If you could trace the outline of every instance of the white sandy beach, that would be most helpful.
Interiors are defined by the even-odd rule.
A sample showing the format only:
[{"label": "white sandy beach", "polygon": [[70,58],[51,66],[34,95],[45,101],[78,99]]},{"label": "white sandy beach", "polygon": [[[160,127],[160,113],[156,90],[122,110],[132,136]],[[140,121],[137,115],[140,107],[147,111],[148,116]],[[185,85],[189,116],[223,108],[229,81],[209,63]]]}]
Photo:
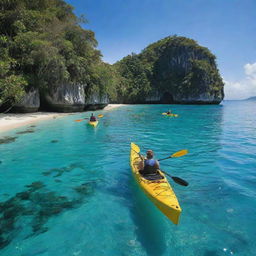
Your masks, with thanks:
[{"label": "white sandy beach", "polygon": [[[6,114],[0,114],[0,133],[6,131],[27,125],[36,123],[36,122],[45,120],[54,119],[73,114],[78,114],[77,112],[75,113],[62,113],[42,112],[37,112],[35,113],[24,113],[14,114],[10,113]],[[111,110],[118,107],[123,106],[123,104],[109,104],[108,106],[103,109],[106,110]]]},{"label": "white sandy beach", "polygon": [[104,108],[104,112],[105,110],[109,111],[107,110],[112,110],[112,109],[127,105],[128,104],[109,104]]}]

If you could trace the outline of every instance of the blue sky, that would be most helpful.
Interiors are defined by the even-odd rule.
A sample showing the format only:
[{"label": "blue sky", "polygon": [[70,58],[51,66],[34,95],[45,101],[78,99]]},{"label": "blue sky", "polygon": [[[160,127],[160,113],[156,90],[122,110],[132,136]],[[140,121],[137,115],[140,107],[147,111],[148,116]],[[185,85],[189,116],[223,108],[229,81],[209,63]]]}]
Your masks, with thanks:
[{"label": "blue sky", "polygon": [[170,35],[176,34],[180,36],[185,36],[196,40],[199,44],[208,48],[216,55],[218,67],[226,85],[225,87],[226,99],[237,99],[244,98],[256,95],[256,0],[65,0],[75,7],[75,12],[77,15],[84,14],[89,22],[82,27],[93,30],[99,43],[98,47],[101,51],[103,55],[103,60],[109,63],[113,63],[132,52],[138,53],[149,44]]}]

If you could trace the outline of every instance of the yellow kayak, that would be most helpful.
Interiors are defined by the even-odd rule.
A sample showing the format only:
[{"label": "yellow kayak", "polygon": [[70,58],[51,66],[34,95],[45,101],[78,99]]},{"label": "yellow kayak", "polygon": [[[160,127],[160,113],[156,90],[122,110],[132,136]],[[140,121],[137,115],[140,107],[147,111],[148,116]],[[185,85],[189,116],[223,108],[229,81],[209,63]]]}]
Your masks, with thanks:
[{"label": "yellow kayak", "polygon": [[130,160],[131,169],[135,179],[138,184],[147,196],[163,214],[167,216],[174,224],[178,224],[180,215],[182,210],[181,209],[175,194],[164,174],[160,170],[159,173],[164,177],[159,180],[147,180],[139,173],[138,164],[141,160],[139,156],[140,148],[135,143],[131,143]]},{"label": "yellow kayak", "polygon": [[170,113],[172,114],[162,113],[162,115],[174,117],[178,117],[178,114],[174,114]]},{"label": "yellow kayak", "polygon": [[94,127],[96,127],[98,125],[98,121],[89,121],[88,124]]}]

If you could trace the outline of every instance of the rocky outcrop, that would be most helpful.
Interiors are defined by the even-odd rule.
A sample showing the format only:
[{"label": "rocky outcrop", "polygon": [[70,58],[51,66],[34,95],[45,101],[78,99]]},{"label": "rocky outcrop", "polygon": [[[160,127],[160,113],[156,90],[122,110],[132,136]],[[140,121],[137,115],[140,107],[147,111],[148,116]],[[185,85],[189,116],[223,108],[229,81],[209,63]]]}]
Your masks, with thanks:
[{"label": "rocky outcrop", "polygon": [[195,96],[191,95],[190,97],[185,97],[181,95],[179,96],[178,94],[177,96],[174,100],[175,103],[180,104],[219,104],[223,99],[223,94],[221,93],[218,95],[210,95],[207,93],[203,93]]},{"label": "rocky outcrop", "polygon": [[[208,49],[197,46],[192,47],[189,45],[184,45],[181,40],[181,43],[174,48],[172,44],[168,45],[154,64],[154,87],[158,89],[158,93],[163,93],[164,92],[171,95],[169,103],[192,104],[218,104],[223,100],[224,96],[223,88],[224,84],[219,74],[215,61],[215,56],[210,53]],[[169,102],[161,102],[165,104]]]},{"label": "rocky outcrop", "polygon": [[201,95],[193,95],[185,97],[185,96],[181,94],[173,95],[171,93],[167,92],[162,93],[156,92],[156,94],[154,95],[148,96],[145,101],[146,104],[219,104],[222,100],[222,92],[218,95],[210,95],[206,93],[202,93]]},{"label": "rocky outcrop", "polygon": [[33,89],[26,94],[23,99],[12,108],[12,112],[25,113],[33,112],[37,112],[39,108],[44,111],[69,112],[78,112],[86,110],[93,110],[102,109],[109,104],[109,97],[105,94],[101,94],[97,92],[92,93],[90,96],[86,97],[83,85],[72,85],[64,84],[54,89],[42,91],[39,93],[38,89]]},{"label": "rocky outcrop", "polygon": [[96,92],[94,92],[86,99],[85,104],[85,110],[91,110],[102,109],[109,104],[109,99],[107,95],[106,94],[100,95],[100,93]]},{"label": "rocky outcrop", "polygon": [[224,84],[220,75],[215,61],[216,57],[206,48],[198,45],[196,41],[183,37],[173,36],[165,38],[154,43],[145,48],[140,54],[131,54],[115,64],[116,67],[121,76],[121,95],[117,95],[124,103],[154,103],[171,104],[175,103],[182,104],[218,104],[224,99]]},{"label": "rocky outcrop", "polygon": [[46,110],[61,112],[76,112],[83,111],[85,106],[85,98],[84,87],[83,85],[79,85],[63,84],[54,89],[44,92],[41,95],[42,108]]},{"label": "rocky outcrop", "polygon": [[12,112],[23,113],[37,112],[40,106],[40,100],[39,93],[38,89],[32,89],[27,93],[19,103],[15,104],[11,110]]}]

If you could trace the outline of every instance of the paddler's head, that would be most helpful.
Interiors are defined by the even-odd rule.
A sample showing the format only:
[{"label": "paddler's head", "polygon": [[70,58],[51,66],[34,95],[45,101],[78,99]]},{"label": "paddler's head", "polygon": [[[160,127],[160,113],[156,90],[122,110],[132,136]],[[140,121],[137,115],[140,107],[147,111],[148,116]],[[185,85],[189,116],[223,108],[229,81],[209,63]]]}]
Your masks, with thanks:
[{"label": "paddler's head", "polygon": [[148,159],[152,159],[154,156],[154,154],[152,150],[147,150],[146,154],[147,158]]}]

